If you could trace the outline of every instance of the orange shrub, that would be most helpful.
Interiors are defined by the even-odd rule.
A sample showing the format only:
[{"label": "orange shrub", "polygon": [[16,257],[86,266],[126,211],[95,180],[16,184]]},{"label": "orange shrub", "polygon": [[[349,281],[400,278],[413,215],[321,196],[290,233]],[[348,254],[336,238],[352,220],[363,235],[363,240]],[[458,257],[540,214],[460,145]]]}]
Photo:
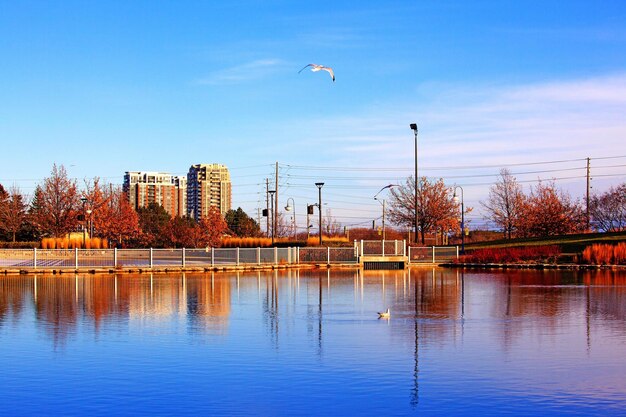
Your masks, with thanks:
[{"label": "orange shrub", "polygon": [[617,264],[622,264],[626,263],[626,242],[621,242],[616,245],[602,244],[594,244],[585,248],[582,254],[582,258],[584,263],[600,265]]},{"label": "orange shrub", "polygon": [[[347,237],[343,236],[323,236],[323,246],[343,246],[350,242]],[[307,241],[307,246],[319,246],[319,236],[315,236],[313,237],[309,237]]]},{"label": "orange shrub", "polygon": [[232,248],[237,247],[244,248],[269,247],[272,245],[272,241],[270,238],[256,237],[245,237],[241,238],[237,237],[229,237],[227,238],[223,238],[221,242],[221,247]]}]

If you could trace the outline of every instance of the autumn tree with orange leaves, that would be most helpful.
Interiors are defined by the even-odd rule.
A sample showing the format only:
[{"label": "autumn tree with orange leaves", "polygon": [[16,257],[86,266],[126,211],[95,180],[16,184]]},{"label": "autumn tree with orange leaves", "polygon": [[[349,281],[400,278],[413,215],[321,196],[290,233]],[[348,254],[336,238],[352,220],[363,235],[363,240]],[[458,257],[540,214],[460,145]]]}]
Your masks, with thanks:
[{"label": "autumn tree with orange leaves", "polygon": [[[417,193],[418,207],[418,227],[421,234],[421,241],[424,245],[426,234],[435,233],[439,230],[457,230],[459,226],[459,204],[454,202],[452,189],[444,184],[443,179],[431,183],[426,177],[420,177]],[[391,189],[390,193],[391,197],[389,215],[390,221],[397,225],[410,227],[414,224],[415,196],[415,182],[412,176],[407,179],[405,184]],[[471,210],[467,208],[466,212]]]},{"label": "autumn tree with orange leaves", "polygon": [[76,229],[79,222],[77,217],[81,209],[81,202],[75,181],[68,178],[67,173],[63,165],[58,166],[54,163],[50,177],[44,179],[44,183],[38,195],[37,210],[33,212],[34,217],[33,220],[43,233],[55,237],[60,237]]},{"label": "autumn tree with orange leaves", "polygon": [[109,242],[113,242],[122,247],[126,246],[127,242],[137,239],[140,233],[139,222],[139,215],[132,207],[129,202],[127,196],[120,187],[110,187],[103,192],[103,201],[97,210],[97,214],[94,220],[94,225],[100,236],[106,238]]},{"label": "autumn tree with orange leaves", "polygon": [[586,226],[586,215],[580,203],[574,200],[566,193],[557,189],[553,181],[547,183],[539,182],[531,191],[529,195],[525,197],[518,227],[519,235],[523,237],[541,237],[580,232],[584,231]]},{"label": "autumn tree with orange leaves", "polygon": [[2,188],[0,188],[0,231],[6,231],[14,243],[16,240],[16,235],[24,225],[27,213],[26,210],[27,206],[23,196],[18,188],[14,186],[10,188],[8,193]]},{"label": "autumn tree with orange leaves", "polygon": [[206,216],[202,217],[198,223],[199,229],[198,234],[195,238],[194,247],[218,247],[222,237],[228,228],[228,225],[217,207],[210,207]]}]

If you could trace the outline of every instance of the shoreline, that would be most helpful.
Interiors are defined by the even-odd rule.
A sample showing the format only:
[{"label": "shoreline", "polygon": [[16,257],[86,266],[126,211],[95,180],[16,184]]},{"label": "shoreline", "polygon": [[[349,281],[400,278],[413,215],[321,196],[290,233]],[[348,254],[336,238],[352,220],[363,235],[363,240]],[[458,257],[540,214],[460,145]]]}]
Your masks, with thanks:
[{"label": "shoreline", "polygon": [[504,270],[509,269],[522,269],[545,270],[618,270],[626,271],[626,265],[598,265],[576,264],[502,264],[488,263],[484,264],[474,263],[444,263],[439,265],[440,267],[447,268],[480,269],[500,269]]}]

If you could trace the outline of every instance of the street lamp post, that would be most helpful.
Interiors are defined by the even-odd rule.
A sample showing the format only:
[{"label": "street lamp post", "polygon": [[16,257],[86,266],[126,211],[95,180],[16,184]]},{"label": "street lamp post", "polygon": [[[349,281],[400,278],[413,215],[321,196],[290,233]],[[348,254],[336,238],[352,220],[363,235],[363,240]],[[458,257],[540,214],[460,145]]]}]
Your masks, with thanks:
[{"label": "street lamp post", "polygon": [[318,182],[314,184],[318,187],[318,192],[319,196],[318,200],[319,222],[319,245],[321,246],[323,242],[322,233],[322,202],[321,191],[324,184],[323,182]]},{"label": "street lamp post", "polygon": [[273,196],[276,191],[277,190],[269,190],[268,193],[270,194],[271,212],[271,239],[272,245],[274,244],[275,234],[275,225],[274,221],[275,217],[274,202]]},{"label": "street lamp post", "polygon": [[464,225],[464,195],[463,188],[460,186],[455,186],[454,188],[453,199],[455,203],[459,203],[459,199],[456,193],[457,188],[461,190],[461,200],[460,198],[461,204],[461,244],[462,242],[461,248],[461,252],[463,255],[464,251],[465,230]]},{"label": "street lamp post", "polygon": [[418,181],[419,183],[418,174],[418,128],[416,123],[411,123],[410,128],[414,131],[415,141],[415,179],[414,177],[415,182],[414,215],[414,235],[415,243],[419,242],[418,241],[418,232],[417,234],[418,228]]},{"label": "street lamp post", "polygon": [[[287,204],[284,209],[288,212],[293,210],[293,223],[294,239],[298,238],[297,237],[296,217],[295,206],[295,202],[293,198],[289,197],[287,200]],[[289,203],[290,199],[292,204],[290,205]]]},{"label": "street lamp post", "polygon": [[85,207],[86,202],[87,204],[88,199],[84,197],[82,198],[81,199],[82,203],[83,219],[83,248],[85,248],[86,240],[86,231],[87,221]]},{"label": "street lamp post", "polygon": [[[385,224],[386,202],[385,199],[382,199],[382,238],[383,242],[386,239]],[[392,188],[393,187],[398,186],[398,184],[390,184],[386,186],[385,186],[378,191],[374,197],[374,199],[380,203],[380,201],[377,197],[383,190]]]},{"label": "street lamp post", "polygon": [[89,234],[91,240],[93,237],[93,219],[92,215],[93,211],[92,209],[88,209],[86,212],[89,216]]}]

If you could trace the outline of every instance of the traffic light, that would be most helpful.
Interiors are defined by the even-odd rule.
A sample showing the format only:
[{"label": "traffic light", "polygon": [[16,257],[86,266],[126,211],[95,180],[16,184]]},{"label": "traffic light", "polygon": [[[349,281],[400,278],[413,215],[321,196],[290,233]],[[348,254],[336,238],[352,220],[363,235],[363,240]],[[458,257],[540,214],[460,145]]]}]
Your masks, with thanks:
[{"label": "traffic light", "polygon": [[263,209],[262,211],[262,215],[263,217],[267,217],[268,215],[268,209]]},{"label": "traffic light", "polygon": [[311,215],[314,214],[314,205],[307,205],[307,214]]}]

